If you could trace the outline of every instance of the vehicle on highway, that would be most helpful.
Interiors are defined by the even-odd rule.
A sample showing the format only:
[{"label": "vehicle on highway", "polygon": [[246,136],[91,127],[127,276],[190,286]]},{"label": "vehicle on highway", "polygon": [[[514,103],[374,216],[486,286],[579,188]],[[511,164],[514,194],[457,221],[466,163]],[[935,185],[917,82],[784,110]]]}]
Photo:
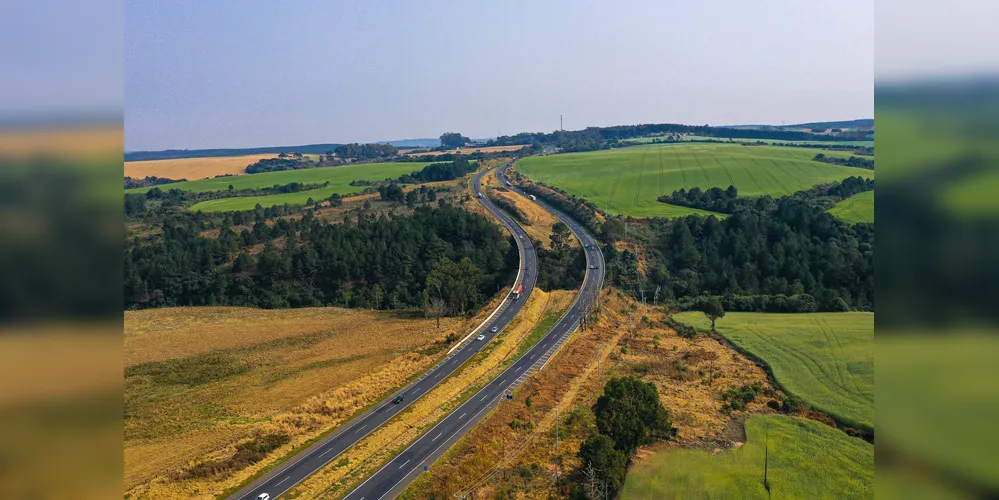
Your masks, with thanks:
[{"label": "vehicle on highway", "polygon": [[596,266],[591,264],[589,267],[591,269],[597,269],[597,267]]},{"label": "vehicle on highway", "polygon": [[270,495],[267,493],[261,493],[260,495],[256,497],[256,500],[270,500]]},{"label": "vehicle on highway", "polygon": [[496,333],[498,331],[498,327],[494,326],[489,330],[493,333]]},{"label": "vehicle on highway", "polygon": [[529,195],[529,197],[532,201],[536,201],[537,199],[535,195]]},{"label": "vehicle on highway", "polygon": [[481,341],[485,339],[485,336],[482,334],[481,334],[476,337],[477,342],[478,341]]},{"label": "vehicle on highway", "polygon": [[400,395],[395,398],[392,401],[393,404],[399,404],[404,400],[404,396]]},{"label": "vehicle on highway", "polygon": [[482,193],[478,193],[478,198],[484,198],[483,194]]},{"label": "vehicle on highway", "polygon": [[523,291],[523,286],[521,283],[512,293],[512,299],[515,300],[519,299]]}]

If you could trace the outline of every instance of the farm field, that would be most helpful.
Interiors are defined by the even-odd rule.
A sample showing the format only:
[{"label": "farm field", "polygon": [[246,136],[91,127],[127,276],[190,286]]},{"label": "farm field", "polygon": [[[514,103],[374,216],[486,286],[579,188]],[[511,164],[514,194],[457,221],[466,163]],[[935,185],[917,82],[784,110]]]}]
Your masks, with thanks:
[{"label": "farm field", "polygon": [[[785,144],[812,145],[819,145],[834,144],[855,146],[874,147],[874,141],[868,140],[844,141],[831,141],[789,140],[757,139],[735,138],[731,139],[736,142],[754,142],[761,141],[768,144]],[[652,143],[656,139],[662,139],[665,137],[662,136],[658,137],[644,137],[624,139],[622,142],[634,144],[647,144]],[[715,140],[728,141],[729,138],[698,136],[691,135],[689,136],[682,136],[683,141],[702,140]]]},{"label": "farm field", "polygon": [[527,144],[523,144],[521,145],[497,146],[466,148],[462,148],[460,151],[456,149],[441,151],[428,151],[417,153],[405,153],[404,156],[427,156],[425,155],[436,156],[446,154],[452,154],[460,152],[462,154],[470,154],[478,152],[487,153],[497,152],[514,151],[521,149],[526,146],[530,146]]},{"label": "farm field", "polygon": [[[796,417],[764,415],[753,415],[745,423],[746,441],[743,445],[714,453],[690,449],[666,449],[638,459],[628,473],[620,496],[623,500],[710,498],[802,498],[819,499],[874,498],[874,446],[821,423]],[[766,457],[768,466],[767,476],[771,490],[769,495],[763,485],[763,466]]]},{"label": "farm field", "polygon": [[[438,331],[432,319],[406,317],[377,311],[322,308],[276,310],[230,307],[199,307],[126,311],[124,315],[125,405],[124,431],[125,491],[136,497],[145,494],[189,498],[193,492],[219,491],[306,441],[321,434],[430,365],[446,351],[445,335],[465,331],[473,320],[444,319]],[[267,436],[281,436],[282,444],[258,463],[227,468],[224,464],[238,444]],[[217,473],[208,473],[191,465],[212,460],[218,461]]]},{"label": "farm field", "polygon": [[[124,176],[138,178],[153,176],[171,179],[187,179],[191,181],[228,174],[235,175],[244,174],[247,166],[263,159],[277,157],[273,154],[261,154],[244,156],[191,158],[124,162]],[[142,192],[137,190],[133,192]]]},{"label": "farm field", "polygon": [[850,176],[874,177],[874,171],[813,161],[814,155],[820,152],[834,157],[841,153],[809,148],[694,143],[690,144],[636,146],[610,150],[526,158],[516,163],[517,169],[535,181],[543,182],[592,201],[610,214],[643,217],[672,217],[705,212],[658,202],[657,197],[681,189],[737,186],[741,196],[785,195],[823,183],[838,181]]},{"label": "farm field", "polygon": [[[793,314],[731,312],[717,322],[717,331],[729,341],[769,364],[778,383],[791,393],[804,399],[811,405],[850,425],[874,430],[874,314],[862,312]],[[710,328],[710,323],[701,312],[686,312],[675,315],[677,320],[705,331]]]},{"label": "farm field", "polygon": [[851,223],[865,222],[870,223],[874,223],[874,191],[866,191],[841,201],[827,212],[846,222]]}]

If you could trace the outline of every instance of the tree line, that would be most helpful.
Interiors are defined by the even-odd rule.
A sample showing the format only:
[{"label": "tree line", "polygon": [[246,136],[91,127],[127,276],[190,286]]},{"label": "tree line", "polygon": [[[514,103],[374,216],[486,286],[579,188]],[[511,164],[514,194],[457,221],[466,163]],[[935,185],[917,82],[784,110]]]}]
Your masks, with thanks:
[{"label": "tree line", "polygon": [[[767,194],[761,197],[739,197],[737,188],[731,185],[725,190],[715,187],[705,190],[695,187],[688,191],[682,188],[669,195],[664,195],[657,198],[658,202],[721,213],[730,214],[741,208],[755,208],[766,210],[777,202]],[[838,202],[862,192],[873,190],[875,185],[874,180],[855,176],[851,176],[841,181],[817,186],[794,193],[793,197],[809,202],[824,210],[829,209]]]},{"label": "tree line", "polygon": [[827,156],[822,153],[817,153],[813,159],[814,161],[818,161],[833,164],[874,170],[874,159],[869,159],[857,157],[852,155],[848,158],[837,157],[833,156]]},{"label": "tree line", "polygon": [[351,159],[357,161],[368,160],[391,157],[398,155],[398,150],[395,146],[388,144],[364,144],[352,143],[337,147],[331,152],[342,159]]},{"label": "tree line", "polygon": [[786,196],[775,200],[769,197],[751,198],[751,202],[736,209],[725,219],[695,215],[673,219],[653,219],[646,225],[635,225],[629,236],[644,247],[648,272],[643,276],[638,271],[638,257],[630,251],[619,252],[612,244],[604,248],[609,280],[619,287],[637,292],[640,287],[649,292],[660,286],[660,299],[681,306],[703,296],[727,296],[726,308],[732,310],[785,311],[841,311],[843,302],[851,309],[872,310],[874,305],[874,224],[848,225],[829,214],[821,207],[802,197]]},{"label": "tree line", "polygon": [[132,218],[145,216],[149,209],[147,201],[159,201],[160,206],[168,208],[185,206],[208,200],[225,198],[258,196],[267,195],[292,193],[312,190],[329,186],[329,181],[322,183],[307,183],[293,182],[285,184],[275,184],[270,187],[236,189],[230,184],[227,190],[222,190],[203,192],[194,192],[174,188],[164,191],[157,186],[141,194],[135,194],[125,193],[124,198],[124,213],[126,218]]},{"label": "tree line", "polygon": [[[331,305],[353,307],[429,310],[431,298],[444,301],[445,314],[463,314],[480,306],[485,300],[509,281],[519,259],[514,243],[499,228],[480,215],[448,205],[440,207],[419,206],[411,216],[372,216],[361,213],[355,222],[347,218],[342,224],[325,223],[306,211],[300,220],[278,219],[269,225],[264,217],[268,209],[224,215],[217,237],[204,236],[206,217],[182,214],[163,221],[161,234],[147,238],[132,238],[126,244],[124,260],[124,309],[172,306],[231,305],[271,308]],[[237,216],[244,227],[236,231]]]},{"label": "tree line", "polygon": [[133,178],[129,176],[124,176],[124,189],[129,189],[146,187],[172,183],[184,182],[188,179],[180,179],[178,180],[154,176],[147,176],[143,178]]}]

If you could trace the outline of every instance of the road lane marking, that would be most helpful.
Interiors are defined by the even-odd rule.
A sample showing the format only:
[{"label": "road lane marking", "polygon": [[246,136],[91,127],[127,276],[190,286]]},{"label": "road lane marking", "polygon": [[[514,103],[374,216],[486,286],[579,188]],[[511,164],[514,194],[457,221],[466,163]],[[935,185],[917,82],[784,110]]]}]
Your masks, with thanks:
[{"label": "road lane marking", "polygon": [[480,401],[485,401],[488,397],[488,395],[487,395],[483,397]]},{"label": "road lane marking", "polygon": [[320,458],[334,450],[332,448],[319,455],[319,459]]},{"label": "road lane marking", "polygon": [[464,417],[467,413],[468,412],[463,413],[459,418],[459,420],[463,419]]},{"label": "road lane marking", "polygon": [[290,478],[290,476],[286,476],[284,479],[279,482],[275,484],[275,487],[281,484],[286,481]]},{"label": "road lane marking", "polygon": [[403,463],[400,467],[401,468],[408,464],[411,460],[407,460],[407,461]]},{"label": "road lane marking", "polygon": [[520,366],[518,366],[515,371],[520,371],[522,367]]},{"label": "road lane marking", "polygon": [[355,432],[359,432],[368,426],[367,425],[366,423],[364,426],[362,426],[355,431]]}]

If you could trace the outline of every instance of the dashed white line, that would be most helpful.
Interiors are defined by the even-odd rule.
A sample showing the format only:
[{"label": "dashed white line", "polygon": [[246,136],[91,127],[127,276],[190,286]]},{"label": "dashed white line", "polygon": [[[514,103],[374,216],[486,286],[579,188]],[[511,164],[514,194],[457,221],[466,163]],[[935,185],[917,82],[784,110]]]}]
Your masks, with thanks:
[{"label": "dashed white line", "polygon": [[320,458],[325,455],[333,451],[333,449],[332,448],[319,455]]},{"label": "dashed white line", "polygon": [[401,465],[400,464],[400,468],[404,467],[406,465],[411,461],[409,460],[408,460],[405,462]]},{"label": "dashed white line", "polygon": [[488,395],[484,396],[483,399],[482,397],[480,401],[485,401],[488,397]]},{"label": "dashed white line", "polygon": [[365,428],[367,427],[367,423],[356,430],[355,432],[359,432]]},{"label": "dashed white line", "polygon": [[432,441],[432,442],[436,441],[439,437],[440,438],[443,433],[443,432],[439,433]]},{"label": "dashed white line", "polygon": [[288,480],[290,477],[291,476],[287,476],[279,482],[274,485],[277,486]]},{"label": "dashed white line", "polygon": [[468,412],[464,413],[459,417],[459,420],[463,419],[464,417],[467,413]]},{"label": "dashed white line", "polygon": [[515,371],[519,371],[523,368],[520,366],[518,366]]}]

